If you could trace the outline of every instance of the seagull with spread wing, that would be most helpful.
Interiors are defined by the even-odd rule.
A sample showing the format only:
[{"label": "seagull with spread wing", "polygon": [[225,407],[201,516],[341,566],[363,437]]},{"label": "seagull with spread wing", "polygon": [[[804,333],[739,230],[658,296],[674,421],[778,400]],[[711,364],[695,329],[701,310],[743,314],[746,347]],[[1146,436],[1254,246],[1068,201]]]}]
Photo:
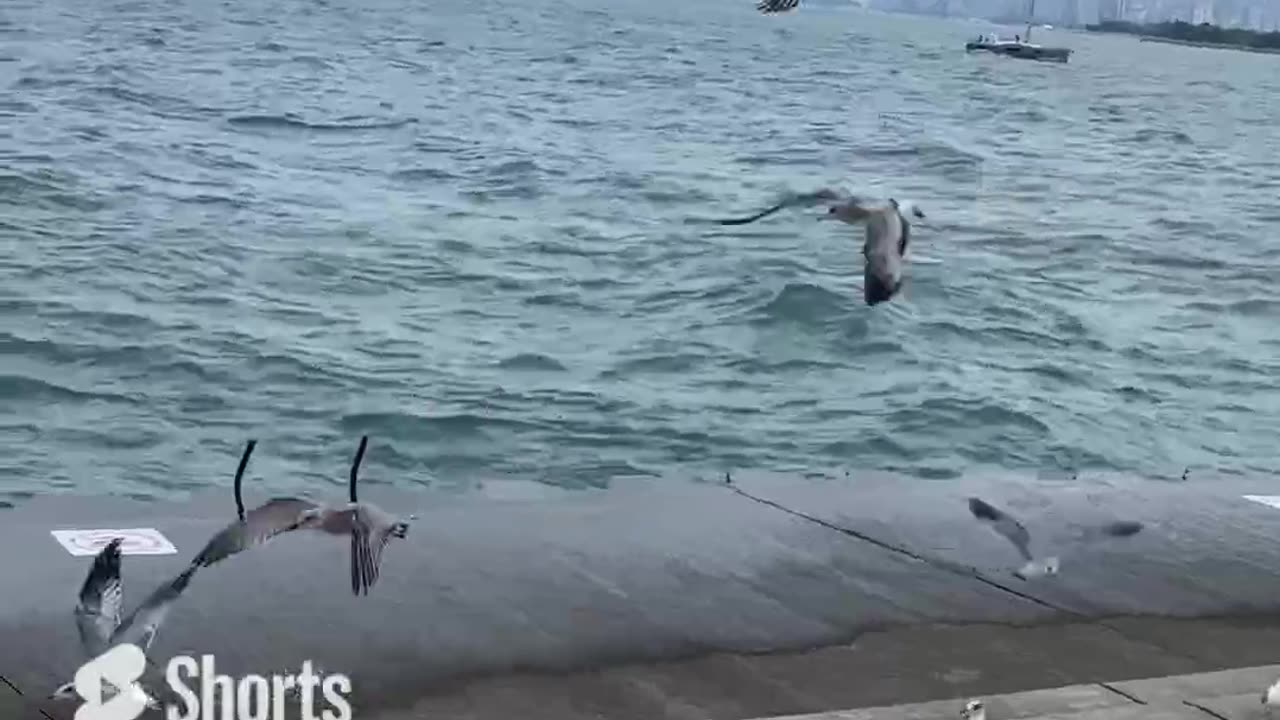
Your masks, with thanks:
[{"label": "seagull with spread wing", "polygon": [[903,285],[903,272],[910,239],[912,219],[925,219],[923,211],[913,203],[889,198],[887,203],[873,203],[838,190],[826,188],[814,192],[791,194],[774,205],[751,216],[717,220],[718,224],[731,226],[751,223],[784,209],[798,207],[828,206],[828,212],[818,219],[841,220],[849,225],[865,225],[865,237],[863,245],[864,265],[864,302],[871,306],[887,301],[899,293]]},{"label": "seagull with spread wing", "polygon": [[314,530],[334,535],[345,535],[351,538],[351,579],[353,594],[367,594],[378,578],[384,548],[392,537],[405,538],[409,524],[370,503],[357,501],[358,471],[368,445],[368,436],[363,436],[349,473],[349,503],[331,506],[319,504],[298,497],[277,497],[248,512],[244,512],[240,492],[243,468],[254,445],[252,440],[247,448],[236,476],[235,493],[239,518],[228,525],[211,539],[193,561],[193,566],[207,567],[238,553],[265,543],[280,534],[296,530]]},{"label": "seagull with spread wing", "polygon": [[[977,519],[987,524],[996,532],[1013,544],[1025,564],[1013,574],[1021,579],[1058,574],[1060,567],[1060,558],[1056,556],[1036,558],[1031,551],[1031,535],[1024,525],[1011,515],[979,498],[973,497],[968,502],[970,512]],[[1114,521],[1105,524],[1089,526],[1080,529],[1073,539],[1079,542],[1092,542],[1100,540],[1133,537],[1145,527],[1140,521]]]},{"label": "seagull with spread wing", "polygon": [[[74,613],[82,646],[89,660],[122,643],[137,645],[145,654],[149,649],[170,608],[185,590],[198,567],[193,565],[177,576],[163,583],[122,621],[123,585],[121,577],[121,538],[114,538],[98,553],[82,586]],[[79,699],[74,682],[70,682],[61,686],[51,695],[51,699]],[[147,706],[155,708],[157,704],[152,698],[146,697]]]},{"label": "seagull with spread wing", "polygon": [[785,12],[792,10],[798,6],[800,0],[759,0],[756,6],[757,10],[765,14],[771,14]]}]

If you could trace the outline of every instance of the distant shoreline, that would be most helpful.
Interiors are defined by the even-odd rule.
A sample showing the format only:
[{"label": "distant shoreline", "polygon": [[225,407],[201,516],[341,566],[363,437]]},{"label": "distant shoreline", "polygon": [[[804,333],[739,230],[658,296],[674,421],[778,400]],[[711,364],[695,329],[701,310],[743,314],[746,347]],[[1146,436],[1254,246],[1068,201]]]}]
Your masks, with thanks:
[{"label": "distant shoreline", "polygon": [[1276,48],[1254,47],[1253,46],[1185,40],[1146,35],[1139,36],[1140,42],[1152,42],[1206,48],[1235,50],[1266,54],[1280,54],[1280,49]]},{"label": "distant shoreline", "polygon": [[1180,21],[1146,24],[1117,21],[1105,21],[1100,23],[1086,25],[1084,29],[1093,32],[1128,34],[1138,36],[1141,41],[1220,49],[1241,50],[1259,53],[1280,54],[1280,32],[1262,32],[1240,28],[1226,28],[1204,23],[1196,25]]}]

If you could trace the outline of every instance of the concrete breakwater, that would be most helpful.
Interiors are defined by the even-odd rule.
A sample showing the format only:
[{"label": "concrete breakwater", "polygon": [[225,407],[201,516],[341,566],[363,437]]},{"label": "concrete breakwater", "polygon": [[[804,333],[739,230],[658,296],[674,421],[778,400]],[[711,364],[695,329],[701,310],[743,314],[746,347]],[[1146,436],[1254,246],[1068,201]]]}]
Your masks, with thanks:
[{"label": "concrete breakwater", "polygon": [[[524,717],[745,717],[794,713],[1267,663],[1277,634],[1270,618],[1280,586],[1280,510],[1247,495],[1267,495],[1269,482],[1204,477],[1180,484],[1111,476],[1056,480],[1029,476],[978,474],[937,482],[862,472],[830,479],[735,474],[732,484],[634,481],[597,491],[447,497],[370,487],[368,499],[417,517],[407,537],[387,548],[381,581],[369,597],[354,597],[348,588],[347,543],[299,532],[198,574],[156,638],[151,659],[211,653],[227,675],[295,671],[303,660],[352,677],[356,717],[509,717],[518,708]],[[177,555],[124,557],[127,608],[182,566],[210,535],[235,516],[229,492],[174,503],[74,496],[40,496],[0,515],[0,564],[9,580],[0,619],[0,673],[25,713],[69,719],[75,708],[42,699],[84,662],[71,613],[89,558],[72,556],[49,535],[56,528],[156,528],[178,548]],[[1021,517],[1038,540],[1068,535],[1073,523],[1124,517],[1144,521],[1145,532],[1120,544],[1064,549],[1062,575],[1023,583],[1008,572],[1019,563],[1010,545],[971,518],[963,501],[973,494],[1003,506]]]}]

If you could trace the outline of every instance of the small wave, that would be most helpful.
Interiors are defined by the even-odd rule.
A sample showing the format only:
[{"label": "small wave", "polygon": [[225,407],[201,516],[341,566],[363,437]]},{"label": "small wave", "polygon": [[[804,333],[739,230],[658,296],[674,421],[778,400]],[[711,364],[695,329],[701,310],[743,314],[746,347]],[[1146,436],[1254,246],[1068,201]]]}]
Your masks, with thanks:
[{"label": "small wave", "polygon": [[818,148],[789,148],[772,152],[747,154],[736,157],[733,161],[740,164],[751,166],[772,166],[801,165],[810,167],[821,164],[822,158]]},{"label": "small wave", "polygon": [[771,323],[780,322],[824,323],[831,320],[847,317],[850,310],[850,302],[847,297],[818,286],[806,283],[788,283],[776,296],[757,309],[757,316],[760,321]]},{"label": "small wave", "polygon": [[773,362],[753,356],[733,360],[724,366],[741,374],[771,376],[784,373],[792,373],[803,374],[818,371],[835,371],[843,368],[841,364],[809,358],[789,358]]},{"label": "small wave", "polygon": [[613,367],[601,373],[601,377],[610,379],[623,378],[638,374],[652,373],[665,374],[683,374],[695,370],[709,359],[706,355],[688,353],[678,353],[669,355],[658,355],[626,360]]},{"label": "small wave", "polygon": [[536,353],[520,353],[497,362],[497,368],[515,370],[560,372],[568,370],[563,364],[551,357]]},{"label": "small wave", "polygon": [[392,179],[411,182],[428,181],[434,180],[451,182],[457,180],[458,176],[442,169],[434,168],[412,168],[404,170],[396,171],[390,174]]},{"label": "small wave", "polygon": [[480,415],[466,412],[434,416],[424,416],[401,412],[375,412],[343,415],[341,425],[347,431],[405,439],[451,439],[488,438],[490,430],[536,430],[536,425],[514,419]]},{"label": "small wave", "polygon": [[1185,308],[1215,313],[1226,313],[1240,315],[1248,317],[1275,317],[1280,314],[1280,301],[1268,299],[1250,299],[1240,301],[1224,303],[1216,303],[1204,301],[1194,301],[1186,304]]},{"label": "small wave", "polygon": [[1161,394],[1151,389],[1132,385],[1124,385],[1115,388],[1115,392],[1127,401],[1146,401],[1158,404],[1163,401]]},{"label": "small wave", "polygon": [[4,398],[6,402],[34,400],[48,402],[69,401],[99,401],[115,403],[136,404],[136,401],[124,395],[80,390],[23,375],[2,374],[0,378],[0,398]]},{"label": "small wave", "polygon": [[596,309],[586,303],[575,293],[541,293],[526,298],[522,301],[525,305],[570,308],[586,310]]},{"label": "small wave", "polygon": [[335,122],[309,122],[287,113],[286,115],[256,115],[234,116],[227,120],[228,124],[237,127],[255,129],[275,129],[321,131],[349,131],[394,129],[418,122],[417,118],[410,117],[397,120],[379,120],[362,116],[352,116],[341,118]]},{"label": "small wave", "polygon": [[13,117],[22,114],[28,114],[37,112],[38,108],[36,106],[21,100],[7,99],[0,99],[0,117]]},{"label": "small wave", "polygon": [[24,204],[36,207],[49,208],[66,208],[89,212],[105,209],[106,204],[94,197],[79,193],[71,187],[72,183],[64,181],[51,171],[38,171],[30,174],[0,174],[0,199],[9,200],[22,200]]},{"label": "small wave", "polygon": [[1141,129],[1131,136],[1120,141],[1140,144],[1144,144],[1161,141],[1171,141],[1178,144],[1190,145],[1194,142],[1189,135],[1180,131],[1173,130],[1151,129]]},{"label": "small wave", "polygon": [[1051,429],[1042,421],[1028,413],[984,400],[949,397],[925,399],[919,406],[895,411],[889,414],[888,419],[891,423],[918,430],[938,432],[939,428],[946,425],[971,428],[990,428],[1006,426],[1030,431],[1045,438],[1051,434]]}]

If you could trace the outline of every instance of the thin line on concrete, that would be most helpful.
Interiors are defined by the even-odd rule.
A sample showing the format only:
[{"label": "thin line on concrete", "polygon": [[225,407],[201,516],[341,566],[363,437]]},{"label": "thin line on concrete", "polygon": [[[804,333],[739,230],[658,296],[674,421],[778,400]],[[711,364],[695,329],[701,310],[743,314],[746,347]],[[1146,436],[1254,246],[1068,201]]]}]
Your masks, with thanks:
[{"label": "thin line on concrete", "polygon": [[1145,705],[1148,703],[1117,688],[1106,682],[1099,682],[1098,685],[1103,688],[1113,693],[1121,696],[1135,703]]},{"label": "thin line on concrete", "polygon": [[977,568],[923,555],[863,533],[790,508],[775,501],[754,495],[732,484],[731,476],[726,473],[724,486],[740,496],[752,501],[781,511],[807,521],[956,575],[969,578],[1041,606],[1104,628],[1132,643],[1151,646],[1166,654],[1199,663],[1200,658],[1168,648],[1150,639],[1132,637],[1100,618],[1070,609],[1002,584],[983,575]]},{"label": "thin line on concrete", "polygon": [[1182,704],[1201,711],[1218,720],[1229,720],[1231,719],[1218,713],[1210,709],[1192,701],[1182,700]]},{"label": "thin line on concrete", "polygon": [[[25,696],[19,688],[6,677],[0,673],[0,682],[2,682],[16,693],[20,697],[26,698]],[[43,709],[37,708],[37,710],[42,716],[48,720],[54,720],[51,716],[46,713]]]},{"label": "thin line on concrete", "polygon": [[1083,618],[1087,616],[1080,612],[1063,607],[1007,586],[983,576],[976,568],[960,565],[936,558],[931,558],[855,530],[838,525],[790,508],[771,500],[754,495],[733,485],[728,485],[730,490],[752,501],[772,507],[794,516],[882,548],[954,574],[977,580],[992,587],[1055,611]]}]

